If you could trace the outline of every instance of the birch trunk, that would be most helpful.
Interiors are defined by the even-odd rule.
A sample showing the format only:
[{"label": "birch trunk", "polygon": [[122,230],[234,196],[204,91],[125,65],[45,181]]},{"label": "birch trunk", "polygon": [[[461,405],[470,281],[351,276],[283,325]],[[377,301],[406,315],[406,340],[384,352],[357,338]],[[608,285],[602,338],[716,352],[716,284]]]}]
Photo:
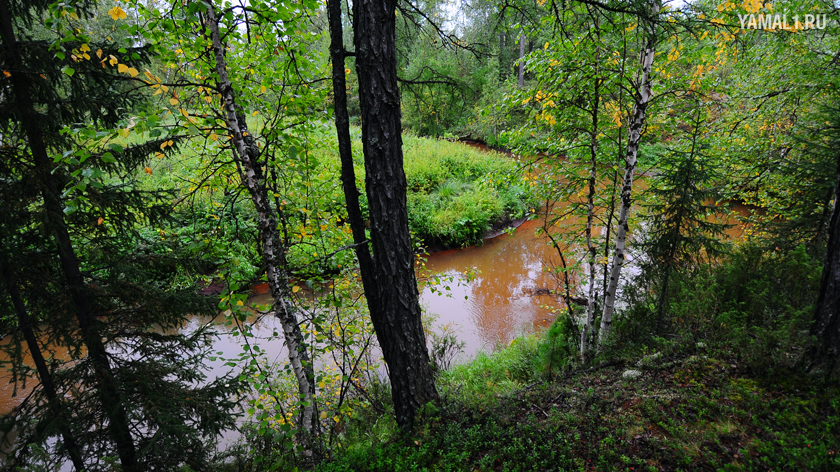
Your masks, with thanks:
[{"label": "birch trunk", "polygon": [[595,263],[597,249],[592,242],[592,232],[594,216],[594,201],[597,172],[598,135],[599,131],[598,122],[598,109],[600,101],[599,90],[600,79],[596,73],[596,82],[592,105],[592,125],[590,147],[591,168],[588,181],[587,220],[585,234],[588,256],[588,286],[586,318],[581,338],[580,348],[582,361],[586,362],[586,356],[589,345],[589,338],[593,323],[596,304],[595,295],[595,280],[596,276]]},{"label": "birch trunk", "polygon": [[645,125],[646,113],[651,97],[651,72],[656,43],[656,26],[654,21],[660,7],[658,0],[654,0],[651,9],[651,16],[647,21],[648,30],[645,50],[641,57],[641,74],[638,84],[638,92],[635,97],[633,117],[629,125],[629,133],[626,152],[623,185],[621,192],[621,202],[617,227],[614,254],[608,287],[605,292],[604,308],[602,316],[599,334],[599,346],[603,346],[609,335],[612,325],[615,303],[615,297],[621,272],[626,256],[626,236],[629,229],[628,217],[632,202],[632,188],[637,159],[637,154],[642,131]]},{"label": "birch trunk", "polygon": [[[236,98],[227,71],[227,66],[214,7],[208,6],[207,13],[218,77],[218,86],[223,97],[225,121],[233,136],[232,140],[238,157],[239,171],[242,182],[247,188],[257,212],[261,251],[266,268],[269,289],[274,302],[273,309],[282,326],[290,363],[298,385],[298,391],[302,406],[299,424],[309,440],[316,434],[314,368],[308,356],[289,291],[289,276],[286,270],[285,248],[282,244],[276,219],[271,208],[263,172],[257,161],[260,153],[248,131],[246,120],[237,110]],[[310,449],[306,455],[312,455]]]}]

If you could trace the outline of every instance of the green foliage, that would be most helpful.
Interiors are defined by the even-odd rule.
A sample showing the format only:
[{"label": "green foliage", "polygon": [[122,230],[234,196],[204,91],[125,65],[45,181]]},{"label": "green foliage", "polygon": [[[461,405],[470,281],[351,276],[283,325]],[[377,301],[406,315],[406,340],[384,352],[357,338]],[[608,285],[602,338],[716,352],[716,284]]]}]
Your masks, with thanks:
[{"label": "green foliage", "polygon": [[497,397],[510,394],[539,375],[538,358],[537,354],[542,342],[539,336],[533,335],[515,339],[509,347],[500,350],[490,355],[481,352],[468,364],[458,365],[443,373],[438,382],[438,387],[444,395],[449,395],[468,405],[478,408],[493,405],[497,402]]},{"label": "green foliage", "polygon": [[[536,206],[533,185],[520,177],[521,165],[516,161],[500,154],[483,152],[461,143],[404,135],[404,167],[407,178],[409,222],[410,228],[419,239],[427,245],[460,246],[480,243],[488,230],[495,226],[502,226],[526,215]],[[317,192],[327,188],[337,193],[338,157],[334,147],[325,147],[316,151],[320,165],[316,179],[319,185],[310,185]],[[334,193],[322,197],[321,207],[337,207],[336,202],[344,199]],[[356,161],[357,186],[361,186],[364,179],[364,170],[360,162]],[[362,194],[361,203],[363,215],[366,211],[366,197]],[[354,149],[360,149],[361,145],[354,141]]]},{"label": "green foliage", "polygon": [[562,372],[572,364],[578,351],[579,342],[573,334],[572,317],[561,314],[552,324],[546,332],[538,350],[540,372],[542,372],[545,376],[550,377]]},{"label": "green foliage", "polygon": [[706,265],[692,272],[676,275],[670,286],[664,313],[670,327],[667,338],[653,336],[657,307],[641,286],[628,288],[630,308],[617,320],[613,348],[620,352],[639,349],[674,350],[701,343],[709,348],[731,353],[758,370],[790,367],[796,363],[807,338],[807,327],[812,316],[821,270],[820,264],[808,255],[803,245],[789,254],[746,243],[715,265]]},{"label": "green foliage", "polygon": [[440,244],[450,247],[480,243],[485,233],[494,225],[504,225],[512,220],[526,215],[534,203],[529,184],[518,180],[517,162],[502,156],[480,152],[461,144],[406,137],[405,142],[406,175],[408,183],[409,220],[413,231],[428,244]]}]

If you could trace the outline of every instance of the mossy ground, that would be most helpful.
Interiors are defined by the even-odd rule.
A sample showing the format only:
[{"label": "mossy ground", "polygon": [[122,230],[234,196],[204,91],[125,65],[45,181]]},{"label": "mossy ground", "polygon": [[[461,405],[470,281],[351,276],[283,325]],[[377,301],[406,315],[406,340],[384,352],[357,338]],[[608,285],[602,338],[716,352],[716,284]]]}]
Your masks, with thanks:
[{"label": "mossy ground", "polygon": [[[707,353],[700,349],[680,352],[639,367],[629,358],[610,366],[525,384],[525,379],[514,372],[487,364],[469,377],[489,379],[483,401],[461,389],[457,395],[446,395],[441,409],[425,413],[413,435],[381,434],[364,441],[354,441],[318,470],[329,471],[490,470],[647,470],[652,471],[691,470],[840,470],[840,388],[835,384],[827,384],[791,373],[769,375],[757,373],[720,353]],[[510,381],[520,383],[518,390],[491,380],[506,370]],[[621,377],[630,368],[642,371],[640,376],[632,380]],[[450,377],[447,389],[458,386]],[[517,356],[503,351],[502,356]]]}]

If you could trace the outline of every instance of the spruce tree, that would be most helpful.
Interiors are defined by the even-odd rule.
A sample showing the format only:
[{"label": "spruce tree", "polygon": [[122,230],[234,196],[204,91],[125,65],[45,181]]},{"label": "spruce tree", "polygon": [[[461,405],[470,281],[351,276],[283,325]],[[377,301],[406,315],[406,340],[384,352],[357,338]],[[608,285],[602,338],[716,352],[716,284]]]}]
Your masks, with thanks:
[{"label": "spruce tree", "polygon": [[[31,444],[49,448],[55,463],[70,459],[76,470],[104,470],[115,459],[123,471],[172,470],[184,464],[201,471],[212,451],[211,442],[224,429],[232,427],[236,383],[223,378],[207,383],[202,367],[210,333],[205,327],[189,334],[179,334],[188,314],[213,314],[214,304],[191,289],[173,290],[170,277],[188,262],[179,244],[161,240],[152,229],[167,226],[172,195],[142,189],[133,178],[155,152],[176,150],[179,137],[160,134],[157,116],[133,113],[146,95],[145,84],[136,78],[152,56],[152,51],[132,41],[132,28],[120,23],[127,14],[117,6],[109,10],[111,34],[95,38],[89,25],[97,5],[90,3],[47,4],[35,1],[0,0],[0,134],[2,161],[0,168],[0,219],[3,313],[12,340],[9,370],[16,381],[38,384],[17,408],[1,420],[7,438],[16,438],[3,469],[9,471],[26,464]],[[35,373],[23,362],[25,350],[30,352],[36,365]]]},{"label": "spruce tree", "polygon": [[725,247],[720,239],[728,225],[717,217],[725,213],[725,208],[715,205],[720,196],[713,182],[719,178],[718,168],[704,151],[707,146],[704,142],[705,112],[701,103],[696,102],[686,110],[690,115],[686,124],[688,135],[681,138],[661,158],[649,192],[652,202],[645,205],[648,214],[652,215],[649,221],[649,230],[641,248],[647,258],[642,265],[646,277],[657,285],[656,318],[656,332],[660,332],[667,303],[668,287],[675,273],[689,269],[704,258],[714,257],[722,253]]}]

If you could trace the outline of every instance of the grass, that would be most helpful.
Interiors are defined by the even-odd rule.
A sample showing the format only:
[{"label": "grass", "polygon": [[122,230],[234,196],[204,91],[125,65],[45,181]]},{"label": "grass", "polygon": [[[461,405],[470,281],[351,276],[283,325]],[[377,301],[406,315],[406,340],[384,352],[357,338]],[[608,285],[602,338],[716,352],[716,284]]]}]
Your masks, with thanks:
[{"label": "grass", "polygon": [[[410,227],[418,239],[427,245],[454,247],[478,244],[492,227],[505,225],[525,215],[536,204],[530,184],[521,179],[517,162],[499,153],[480,151],[460,143],[405,135],[403,139],[404,167],[407,183],[407,196]],[[315,151],[319,158],[337,177],[340,170],[336,147],[329,145]],[[355,169],[360,188],[365,176],[358,131],[354,128],[354,153]],[[362,193],[361,203],[366,213],[366,196]]]},{"label": "grass", "polygon": [[479,244],[490,227],[505,225],[523,216],[536,204],[529,185],[519,178],[518,162],[500,154],[480,151],[462,144],[446,141],[406,136],[404,140],[405,169],[408,186],[408,197],[410,226],[425,243],[450,247]]}]

